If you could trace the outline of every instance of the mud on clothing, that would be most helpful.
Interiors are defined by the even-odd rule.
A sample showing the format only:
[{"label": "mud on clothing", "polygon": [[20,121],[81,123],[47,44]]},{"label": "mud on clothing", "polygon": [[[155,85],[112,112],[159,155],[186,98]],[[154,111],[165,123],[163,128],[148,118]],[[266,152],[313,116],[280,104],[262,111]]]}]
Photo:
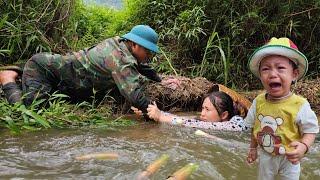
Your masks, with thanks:
[{"label": "mud on clothing", "polygon": [[[142,85],[146,82],[146,78],[139,73],[139,66],[136,59],[131,53],[123,41],[118,37],[107,39],[93,47],[76,52],[70,53],[66,55],[43,53],[37,54],[27,61],[25,65],[22,77],[22,88],[25,95],[24,104],[31,104],[34,99],[43,98],[48,98],[48,95],[55,91],[68,95],[74,100],[85,99],[93,95],[93,91],[105,95],[112,90],[116,89],[134,106],[146,112],[146,108],[150,102],[149,98],[144,95]],[[154,80],[161,81],[160,78],[153,74]]]}]

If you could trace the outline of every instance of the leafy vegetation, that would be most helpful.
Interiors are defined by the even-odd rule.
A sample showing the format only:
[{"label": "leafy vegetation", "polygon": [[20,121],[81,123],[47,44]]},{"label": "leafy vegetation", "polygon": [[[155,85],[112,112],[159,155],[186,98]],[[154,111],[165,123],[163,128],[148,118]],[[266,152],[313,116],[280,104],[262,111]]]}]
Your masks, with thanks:
[{"label": "leafy vegetation", "polygon": [[[64,53],[69,51],[76,50],[93,45],[105,38],[126,32],[137,23],[128,17],[134,17],[134,5],[139,5],[140,1],[125,1],[126,10],[121,12],[113,9],[91,5],[85,6],[81,0],[69,0],[65,1],[53,0],[47,0],[43,1],[35,0],[31,0],[27,2],[19,0],[13,1],[0,1],[0,34],[1,38],[0,45],[0,60],[1,64],[13,63],[17,61],[25,61],[37,52],[50,51],[57,53]],[[45,128],[55,127],[104,126],[125,126],[134,125],[133,121],[125,119],[121,117],[114,119],[110,104],[102,105],[97,106],[95,102],[90,103],[86,102],[74,105],[70,104],[63,99],[65,95],[57,94],[53,94],[44,109],[37,106],[44,101],[36,101],[29,108],[23,105],[18,103],[12,106],[2,99],[0,102],[0,126],[9,128],[14,132],[18,132],[23,129],[34,130]]]},{"label": "leafy vegetation", "polygon": [[[31,106],[27,107],[21,103],[17,103],[13,105],[9,105],[6,101],[0,101],[0,126],[9,128],[13,132],[18,133],[22,130],[38,130],[44,128],[49,128],[54,127],[58,128],[73,127],[80,127],[84,126],[99,127],[130,126],[135,124],[135,121],[129,120],[120,116],[115,119],[112,114],[111,108],[107,105],[98,104],[94,103],[83,102],[75,105],[74,104],[70,104],[64,100],[66,96],[62,94],[58,94],[54,93],[49,99],[49,100],[45,102],[41,100],[33,102]],[[39,104],[43,104],[40,107]]]},{"label": "leafy vegetation", "polygon": [[15,0],[13,1],[0,1],[0,39],[1,37],[0,46],[1,52],[0,57],[1,63],[11,63],[21,59],[28,59],[33,53],[44,51],[60,51],[66,46],[60,45],[64,40],[63,35],[65,27],[67,26],[70,15],[74,9],[75,0],[65,0],[67,1],[52,0],[48,1],[34,0],[29,1]]},{"label": "leafy vegetation", "polygon": [[222,83],[228,86],[234,86],[241,89],[256,88],[257,79],[252,76],[247,67],[247,60],[254,49],[262,45],[273,36],[278,37],[286,36],[293,40],[309,59],[310,67],[308,73],[309,78],[318,76],[319,68],[319,56],[320,52],[319,45],[319,36],[315,33],[320,30],[319,19],[320,21],[320,1],[312,0],[282,1],[256,1],[252,0],[242,1],[233,0],[227,1],[221,1],[205,0],[201,1],[191,0],[172,1],[168,0],[150,0],[146,2],[146,7],[137,10],[141,22],[145,23],[157,28],[161,35],[161,42],[167,51],[174,52],[171,60],[180,74],[191,76],[203,76],[210,80]]},{"label": "leafy vegetation", "polygon": [[311,78],[318,75],[320,64],[319,60],[320,42],[316,32],[320,31],[320,2],[313,0],[281,1],[237,1],[233,0],[227,1],[221,1],[205,0],[201,1],[191,0],[174,1],[166,0],[124,0],[124,8],[119,10],[91,5],[85,6],[81,0],[70,0],[64,1],[54,0],[46,1],[32,0],[28,3],[17,0],[15,1],[1,1],[0,8],[1,13],[0,30],[1,39],[0,46],[0,54],[1,62],[10,63],[22,59],[27,59],[34,53],[44,51],[51,51],[61,53],[90,46],[108,37],[122,34],[130,30],[135,24],[148,24],[156,29],[160,35],[160,42],[163,52],[157,56],[160,62],[155,62],[159,71],[166,74],[176,73],[188,76],[203,76],[210,80],[239,88],[256,88],[253,84],[258,84],[256,80],[247,69],[247,60],[254,49],[260,46],[273,36],[279,37],[286,36],[292,39],[309,58],[310,66],[308,74]]}]

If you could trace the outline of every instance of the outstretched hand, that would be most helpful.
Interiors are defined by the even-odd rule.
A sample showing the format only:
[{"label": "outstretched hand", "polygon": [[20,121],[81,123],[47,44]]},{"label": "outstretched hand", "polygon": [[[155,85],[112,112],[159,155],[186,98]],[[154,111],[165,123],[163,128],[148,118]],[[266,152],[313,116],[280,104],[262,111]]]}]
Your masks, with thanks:
[{"label": "outstretched hand", "polygon": [[154,102],[151,104],[149,104],[147,109],[147,113],[149,117],[150,118],[156,120],[154,121],[159,121],[161,114],[161,112],[159,108],[158,108],[156,103]]},{"label": "outstretched hand", "polygon": [[174,90],[178,87],[180,87],[181,82],[179,82],[181,81],[175,78],[171,78],[171,79],[162,80],[161,83],[162,85],[169,88]]},{"label": "outstretched hand", "polygon": [[131,105],[131,110],[133,110],[133,111],[136,115],[141,116],[143,115],[142,111],[137,108],[136,108],[132,106]]}]

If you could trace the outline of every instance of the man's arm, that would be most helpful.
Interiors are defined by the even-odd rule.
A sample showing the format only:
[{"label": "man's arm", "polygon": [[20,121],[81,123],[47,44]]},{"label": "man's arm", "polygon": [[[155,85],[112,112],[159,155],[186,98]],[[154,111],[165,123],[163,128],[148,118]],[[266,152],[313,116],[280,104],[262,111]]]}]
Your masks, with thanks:
[{"label": "man's arm", "polygon": [[161,82],[162,80],[160,76],[158,76],[157,72],[151,67],[149,65],[145,64],[139,64],[138,66],[137,64],[137,69],[139,73],[151,80],[158,82]]},{"label": "man's arm", "polygon": [[151,102],[150,99],[146,96],[142,88],[142,84],[140,84],[139,79],[140,75],[139,73],[133,64],[127,64],[123,66],[118,68],[112,72],[112,76],[120,92],[133,106],[138,108],[139,109],[144,113],[148,112],[147,111],[148,104],[152,103]]}]

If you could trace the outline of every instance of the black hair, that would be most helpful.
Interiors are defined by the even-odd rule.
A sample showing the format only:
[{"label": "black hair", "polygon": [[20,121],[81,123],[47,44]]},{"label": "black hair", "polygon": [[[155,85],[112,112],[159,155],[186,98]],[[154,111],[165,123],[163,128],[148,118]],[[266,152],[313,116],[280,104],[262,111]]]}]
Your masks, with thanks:
[{"label": "black hair", "polygon": [[233,100],[232,99],[227,93],[220,91],[214,91],[204,96],[204,99],[208,97],[210,101],[216,109],[219,115],[226,111],[228,112],[228,119],[231,119],[236,113],[234,106]]},{"label": "black hair", "polygon": [[298,69],[298,66],[293,60],[289,59],[289,64],[291,64],[293,68],[293,70]]}]

